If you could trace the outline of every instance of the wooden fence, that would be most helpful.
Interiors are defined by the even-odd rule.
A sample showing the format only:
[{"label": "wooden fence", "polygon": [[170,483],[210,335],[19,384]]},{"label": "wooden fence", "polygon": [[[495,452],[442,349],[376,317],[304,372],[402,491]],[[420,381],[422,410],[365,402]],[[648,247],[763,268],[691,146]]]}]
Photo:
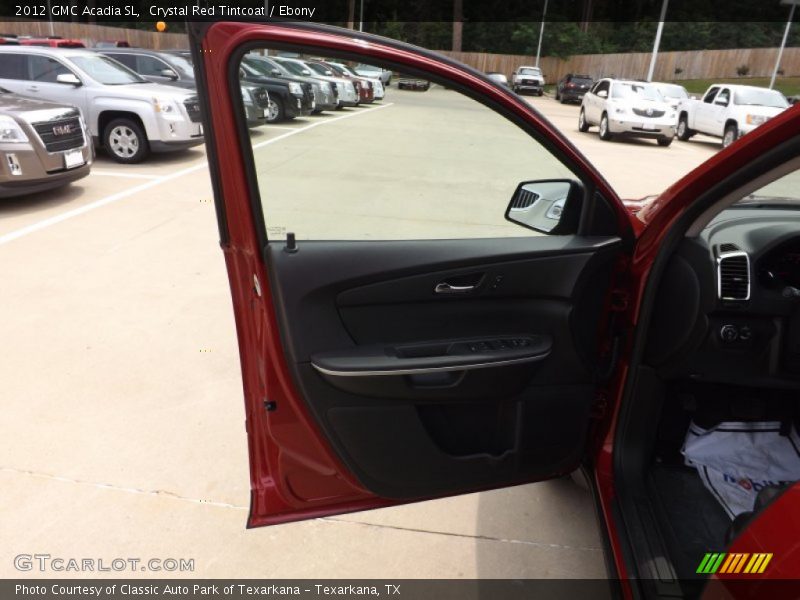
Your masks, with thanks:
[{"label": "wooden fence", "polygon": [[[732,80],[738,78],[737,69],[744,66],[748,68],[747,77],[770,77],[773,71],[778,52],[778,48],[665,52],[659,53],[653,80],[674,80],[697,79]],[[624,78],[645,78],[649,67],[651,53],[626,53],[622,54],[577,55],[565,60],[544,56],[540,61],[540,66],[549,82],[555,82],[567,73],[587,74],[593,77],[612,76]],[[507,55],[483,53],[439,51],[484,72],[496,71],[510,76],[518,65],[535,65],[535,57],[523,55]],[[785,76],[800,76],[800,48],[786,48],[783,54],[781,68]]]},{"label": "wooden fence", "polygon": [[[744,66],[748,68],[747,77],[767,77],[771,75],[779,51],[775,48],[666,52],[659,53],[654,76],[655,80],[709,79],[720,80],[732,80],[737,78],[737,69]],[[620,53],[622,54],[577,55],[565,60],[544,56],[539,63],[549,82],[555,82],[567,73],[587,74],[593,77],[612,76],[631,78],[645,78],[649,65],[651,53]],[[132,46],[156,49],[188,48],[188,40],[186,34],[126,29],[86,23],[53,22],[52,35],[83,40],[89,47],[98,41],[125,40]],[[535,58],[531,56],[465,52],[439,51],[484,72],[496,71],[510,76],[517,66],[534,64]],[[51,24],[47,22],[21,21],[0,21],[0,33],[42,36],[51,35]],[[788,48],[784,51],[781,67],[785,76],[800,76],[800,48]]]},{"label": "wooden fence", "polygon": [[0,33],[43,37],[54,35],[65,38],[82,40],[87,46],[91,46],[100,41],[110,41],[125,40],[132,46],[137,47],[157,49],[188,48],[188,37],[184,34],[128,29],[87,23],[53,22],[51,31],[51,23],[44,21],[8,21],[0,21]]}]

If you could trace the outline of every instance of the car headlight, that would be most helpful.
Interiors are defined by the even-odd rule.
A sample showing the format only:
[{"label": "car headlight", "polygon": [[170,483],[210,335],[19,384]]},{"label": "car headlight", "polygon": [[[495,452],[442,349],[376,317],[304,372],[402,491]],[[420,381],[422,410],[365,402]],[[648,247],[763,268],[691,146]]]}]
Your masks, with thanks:
[{"label": "car headlight", "polygon": [[16,121],[12,118],[8,116],[0,116],[0,142],[5,143],[23,143],[28,141],[28,137]]},{"label": "car headlight", "polygon": [[289,89],[290,93],[294,95],[301,96],[303,95],[303,91],[301,85],[298,83],[294,82],[290,82],[289,85]]},{"label": "car headlight", "polygon": [[176,105],[174,101],[170,99],[157,98],[153,98],[153,102],[155,110],[155,112],[159,113],[168,114],[177,114],[178,110]]},{"label": "car headlight", "polygon": [[752,125],[760,125],[764,123],[768,120],[768,117],[762,115],[758,115],[746,114],[746,123]]}]

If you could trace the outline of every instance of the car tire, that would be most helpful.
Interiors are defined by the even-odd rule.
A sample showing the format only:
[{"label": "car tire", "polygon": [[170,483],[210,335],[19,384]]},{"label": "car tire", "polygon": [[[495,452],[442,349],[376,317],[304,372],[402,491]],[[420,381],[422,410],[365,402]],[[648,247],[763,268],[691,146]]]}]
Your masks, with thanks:
[{"label": "car tire", "polygon": [[693,134],[688,126],[688,120],[686,115],[681,115],[678,125],[677,130],[677,136],[679,140],[683,141],[687,141],[691,138]]},{"label": "car tire", "polygon": [[657,139],[657,142],[659,146],[664,147],[669,147],[673,141],[673,137],[662,136]]},{"label": "car tire", "polygon": [[734,124],[726,126],[722,140],[722,147],[725,148],[734,142],[738,137],[738,127]]},{"label": "car tire", "polygon": [[267,123],[275,123],[285,119],[285,110],[283,102],[280,98],[274,98],[270,97],[267,112]]},{"label": "car tire", "polygon": [[603,113],[600,123],[599,128],[599,136],[601,140],[606,141],[610,141],[613,137],[610,132],[607,113]]},{"label": "car tire", "polygon": [[579,114],[578,125],[578,130],[584,133],[588,131],[590,126],[585,116],[585,112],[582,106]]},{"label": "car tire", "polygon": [[117,118],[107,124],[103,133],[103,141],[104,147],[112,159],[119,163],[128,164],[138,163],[145,159],[150,152],[149,143],[142,127],[134,120],[127,118]]}]

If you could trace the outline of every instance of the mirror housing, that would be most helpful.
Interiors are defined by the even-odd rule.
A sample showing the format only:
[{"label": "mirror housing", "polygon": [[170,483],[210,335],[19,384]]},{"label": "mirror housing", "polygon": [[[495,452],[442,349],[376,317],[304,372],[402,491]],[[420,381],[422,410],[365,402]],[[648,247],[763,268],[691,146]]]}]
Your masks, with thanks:
[{"label": "mirror housing", "polygon": [[598,98],[599,97],[602,98],[606,98],[608,97],[608,93],[606,90],[602,90],[597,93]]},{"label": "mirror housing", "polygon": [[177,72],[172,69],[166,68],[164,69],[163,69],[159,72],[161,76],[166,77],[174,81],[178,79],[178,75]]},{"label": "mirror housing", "polygon": [[76,75],[72,73],[63,73],[56,76],[56,82],[63,84],[72,85],[78,87],[82,85],[82,83]]},{"label": "mirror housing", "polygon": [[539,180],[520,183],[513,195],[505,214],[506,220],[536,231],[553,235],[573,234],[577,232],[584,190],[582,184],[577,181],[564,179],[565,180]]},{"label": "mirror housing", "polygon": [[279,77],[281,76],[281,71],[275,68],[270,71],[272,76]]}]

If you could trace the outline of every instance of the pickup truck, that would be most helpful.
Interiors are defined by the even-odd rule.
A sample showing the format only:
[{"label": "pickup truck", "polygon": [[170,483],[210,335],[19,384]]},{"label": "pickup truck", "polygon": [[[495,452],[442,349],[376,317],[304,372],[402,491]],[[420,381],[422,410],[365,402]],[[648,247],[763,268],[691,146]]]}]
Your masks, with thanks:
[{"label": "pickup truck", "polygon": [[741,85],[717,84],[711,86],[700,100],[694,99],[686,99],[680,104],[677,131],[677,138],[685,142],[698,133],[720,138],[725,148],[741,136],[749,132],[786,109],[790,104],[780,92],[766,88]]}]

